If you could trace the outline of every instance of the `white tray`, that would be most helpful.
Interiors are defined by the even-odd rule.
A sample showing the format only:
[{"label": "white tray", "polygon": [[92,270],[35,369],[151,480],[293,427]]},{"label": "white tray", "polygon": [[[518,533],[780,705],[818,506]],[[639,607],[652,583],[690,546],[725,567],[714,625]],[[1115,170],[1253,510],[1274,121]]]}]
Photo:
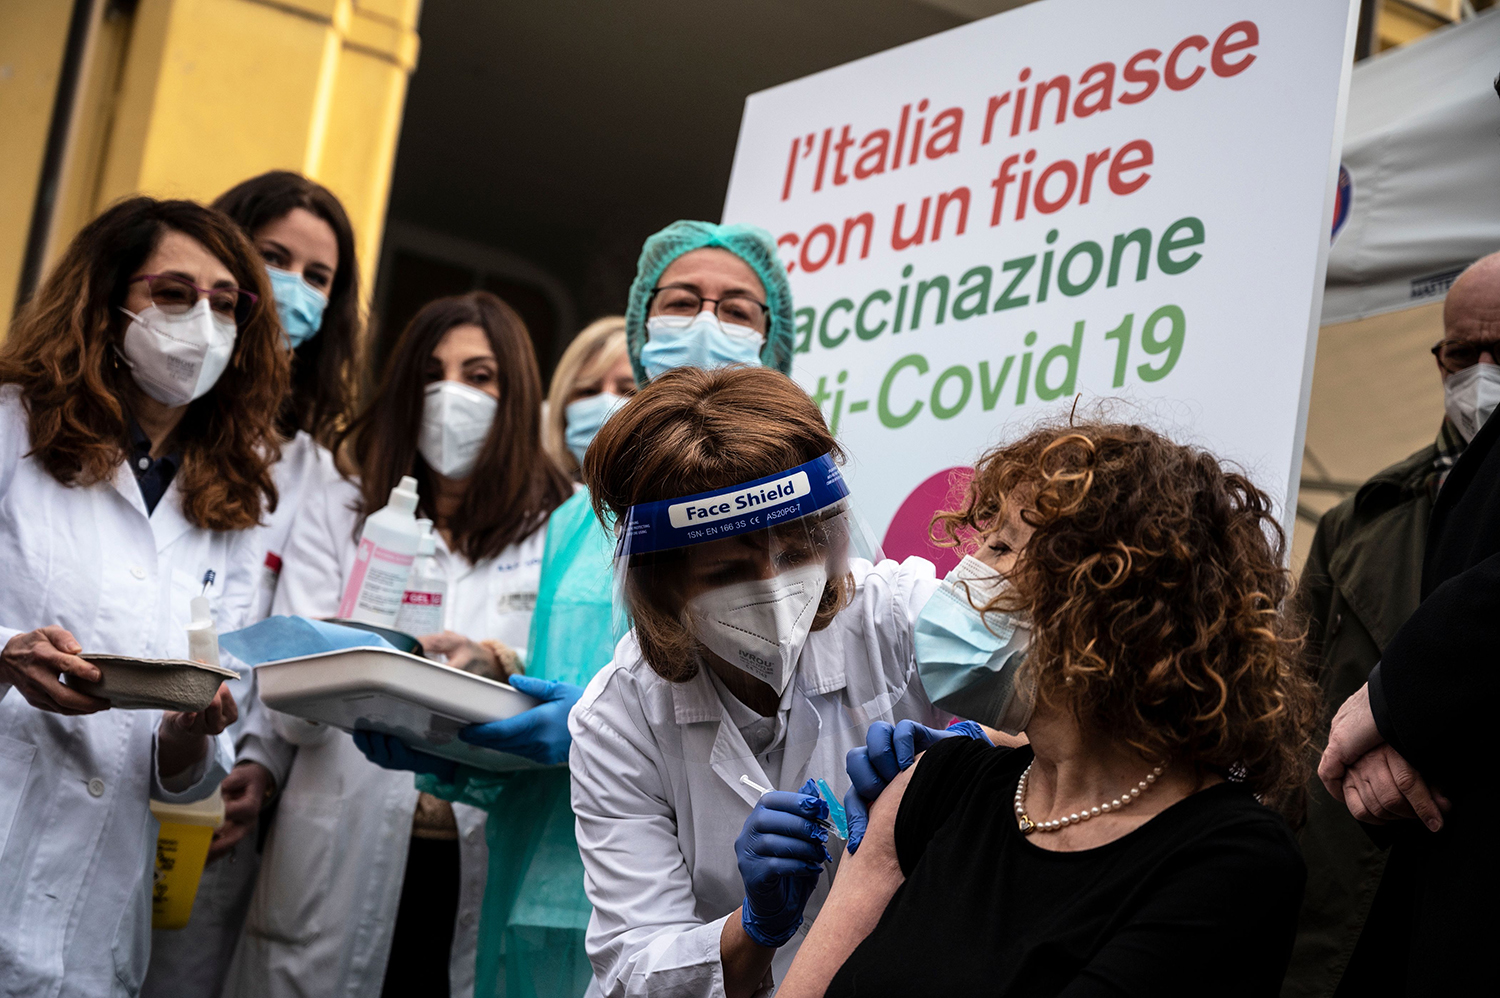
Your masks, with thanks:
[{"label": "white tray", "polygon": [[536,700],[506,685],[393,649],[362,647],[320,653],[265,663],[255,668],[261,700],[275,710],[349,731],[367,729],[395,735],[429,753],[490,771],[544,768],[518,756],[471,745],[458,739],[457,731],[467,725],[512,717],[538,704]]}]

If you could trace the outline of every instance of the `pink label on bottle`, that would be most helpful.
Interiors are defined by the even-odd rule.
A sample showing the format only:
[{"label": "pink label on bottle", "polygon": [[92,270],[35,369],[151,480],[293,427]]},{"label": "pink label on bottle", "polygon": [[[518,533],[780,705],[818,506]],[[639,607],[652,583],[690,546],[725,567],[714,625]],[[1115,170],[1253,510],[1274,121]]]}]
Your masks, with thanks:
[{"label": "pink label on bottle", "polygon": [[406,577],[415,558],[378,547],[373,541],[362,539],[358,547],[355,562],[339,608],[339,617],[343,619],[355,619],[358,611],[362,609],[369,613],[392,618],[399,607]]}]

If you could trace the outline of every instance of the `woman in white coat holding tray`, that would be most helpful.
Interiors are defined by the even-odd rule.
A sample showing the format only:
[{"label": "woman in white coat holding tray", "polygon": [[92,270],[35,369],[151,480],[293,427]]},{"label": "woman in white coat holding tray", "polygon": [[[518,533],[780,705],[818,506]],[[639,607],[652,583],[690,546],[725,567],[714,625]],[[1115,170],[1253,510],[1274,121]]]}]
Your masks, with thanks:
[{"label": "woman in white coat holding tray", "polygon": [[[571,494],[572,485],[540,444],[541,383],[529,335],[516,313],[492,294],[476,292],[431,302],[419,312],[394,346],[380,388],[343,438],[359,476],[348,482],[327,466],[323,485],[304,503],[288,541],[273,611],[315,618],[334,618],[353,565],[362,518],[385,505],[390,489],[406,474],[418,480],[418,515],[432,518],[449,584],[444,633],[421,636],[427,652],[445,654],[449,665],[501,679],[515,670],[528,635],[549,514]],[[247,921],[225,992],[231,998],[303,995],[468,994],[473,988],[478,919],[487,874],[483,811],[417,793],[412,775],[372,765],[344,732],[276,713],[280,733],[299,746],[267,845]]]},{"label": "woman in white coat holding tray", "polygon": [[191,599],[205,591],[220,629],[240,626],[256,588],[247,552],[257,524],[277,501],[270,468],[277,455],[276,413],[287,384],[287,360],[263,268],[247,240],[229,219],[196,203],[140,198],[117,203],[83,229],[16,321],[0,355],[0,759],[0,995],[135,995],[146,970],[150,941],[152,873],[157,832],[148,801],[183,802],[206,798],[225,775],[231,758],[219,733],[237,712],[225,686],[201,714],[118,709],[59,683],[59,674],[92,680],[98,671],[77,655],[90,652],[185,659]]}]

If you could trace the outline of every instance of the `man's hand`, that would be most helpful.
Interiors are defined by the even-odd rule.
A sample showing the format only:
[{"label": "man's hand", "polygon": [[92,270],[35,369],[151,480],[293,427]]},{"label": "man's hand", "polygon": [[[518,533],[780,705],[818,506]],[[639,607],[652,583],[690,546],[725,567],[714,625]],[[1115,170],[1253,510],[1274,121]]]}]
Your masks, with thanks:
[{"label": "man's hand", "polygon": [[1420,775],[1388,744],[1381,744],[1358,760],[1346,770],[1343,780],[1344,800],[1352,816],[1362,822],[1380,824],[1413,818],[1419,819],[1433,832],[1440,831],[1444,815],[1452,806],[1440,793],[1430,790]]},{"label": "man's hand", "polygon": [[235,766],[220,786],[225,808],[225,822],[215,831],[206,860],[212,862],[227,854],[255,828],[260,811],[275,789],[275,782],[269,770],[259,762],[243,761]]},{"label": "man's hand", "polygon": [[66,687],[58,677],[62,672],[95,683],[101,678],[99,668],[78,657],[82,649],[72,634],[60,626],[53,625],[13,636],[0,652],[0,682],[14,686],[31,705],[39,709],[66,715],[87,714],[110,708],[109,701]]},{"label": "man's hand", "polygon": [[212,702],[205,710],[197,712],[164,711],[158,731],[157,741],[158,769],[161,777],[169,779],[185,771],[203,757],[208,748],[207,739],[220,733],[238,718],[237,706],[227,686],[222,682]]},{"label": "man's hand", "polygon": [[1369,702],[1368,685],[1364,685],[1345,701],[1332,720],[1327,747],[1318,766],[1318,774],[1331,796],[1337,799],[1345,799],[1343,784],[1347,769],[1362,757],[1384,741],[1376,726]]}]

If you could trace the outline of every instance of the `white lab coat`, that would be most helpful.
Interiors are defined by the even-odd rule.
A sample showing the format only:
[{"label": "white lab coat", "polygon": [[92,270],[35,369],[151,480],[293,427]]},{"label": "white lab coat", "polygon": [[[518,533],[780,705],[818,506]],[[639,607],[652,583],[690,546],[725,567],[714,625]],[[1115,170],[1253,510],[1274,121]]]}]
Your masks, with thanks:
[{"label": "white lab coat", "polygon": [[[737,868],[734,843],[759,796],[738,781],[743,774],[762,786],[771,785],[734,723],[726,723],[724,706],[705,670],[686,683],[671,683],[658,676],[642,658],[633,631],[618,644],[614,661],[595,677],[570,716],[572,796],[587,893],[594,909],[585,943],[596,975],[590,992],[616,996],[723,996],[724,990],[719,940],[724,921],[743,901],[744,885]],[[794,676],[779,790],[797,790],[807,778],[822,777],[841,798],[849,786],[844,756],[863,744],[871,721],[912,719],[931,726],[947,720],[928,703],[915,671],[913,632],[916,616],[937,587],[933,565],[915,557],[901,564],[854,562],[857,590],[852,604],[807,640]],[[807,907],[802,928],[778,953],[761,993],[784,975],[827,894],[831,877],[825,874]]]},{"label": "white lab coat", "polygon": [[[33,708],[20,693],[0,685],[0,996],[135,996],[149,959],[152,877],[158,828],[147,801],[189,802],[209,796],[231,763],[227,737],[215,738],[205,760],[173,783],[174,793],[162,784],[155,763],[155,736],[162,712],[111,710],[85,716],[64,716]],[[209,596],[217,621],[237,624],[249,607],[254,584],[244,566],[248,532],[212,532],[190,525],[182,515],[176,480],[148,516],[132,471],[122,463],[113,482],[70,488],[58,484],[29,452],[27,416],[16,388],[0,388],[0,625],[0,645],[16,634],[54,623],[67,628],[85,649],[150,657],[186,657],[190,599],[199,593],[206,570],[217,573]]]},{"label": "white lab coat", "polygon": [[[366,760],[346,733],[273,712],[279,731],[298,746],[266,848],[244,931],[226,983],[225,998],[273,998],[378,995],[382,985],[403,882],[417,793],[412,774],[381,769]],[[287,546],[273,611],[312,617],[334,617],[353,562],[356,488],[335,476],[305,501]],[[447,627],[477,640],[491,637],[517,649],[525,646],[539,581],[544,527],[495,558],[472,566],[438,540],[438,555],[449,575]],[[488,871],[483,810],[454,804],[460,835],[460,902],[450,961],[450,992],[457,998],[472,994],[479,916]]]},{"label": "white lab coat", "polygon": [[[228,854],[205,867],[189,923],[182,929],[153,931],[151,964],[141,992],[143,998],[176,998],[187,995],[217,998],[239,938],[260,863],[258,831],[252,831]],[[296,513],[304,499],[322,483],[336,477],[333,456],[303,430],[282,446],[281,457],[273,469],[279,505],[256,531],[256,544],[246,547],[251,560],[247,567],[258,588],[244,626],[268,616],[279,577],[279,570]],[[226,663],[244,671],[242,680],[230,684],[240,708],[240,719],[228,732],[236,748],[235,762],[256,761],[267,767],[279,787],[284,785],[297,747],[280,736],[255,692],[253,672],[226,656]]]}]

